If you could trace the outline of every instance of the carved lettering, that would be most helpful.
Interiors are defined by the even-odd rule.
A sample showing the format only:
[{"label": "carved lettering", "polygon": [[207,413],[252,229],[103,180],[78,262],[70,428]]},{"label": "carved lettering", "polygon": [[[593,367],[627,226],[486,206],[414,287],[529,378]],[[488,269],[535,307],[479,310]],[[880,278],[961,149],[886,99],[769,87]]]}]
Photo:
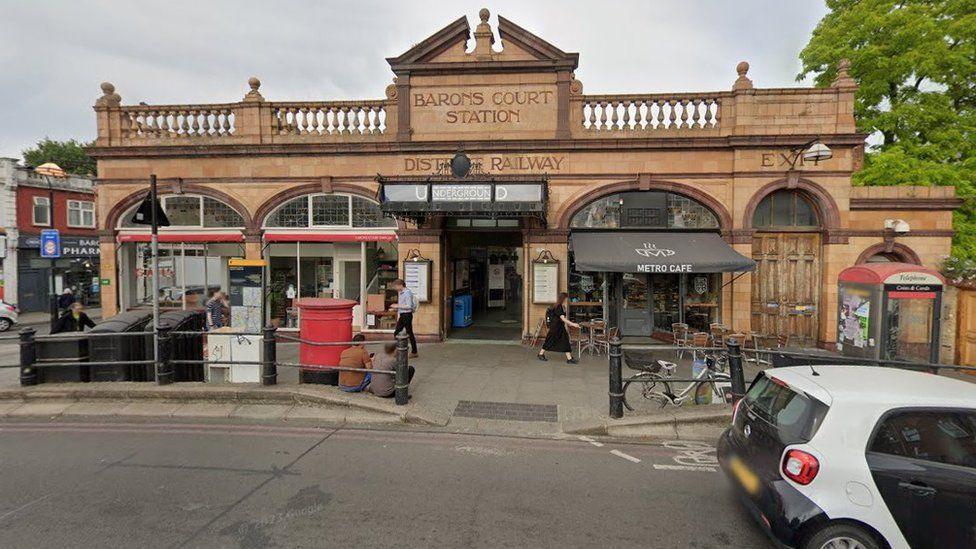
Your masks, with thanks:
[{"label": "carved lettering", "polygon": [[806,166],[815,166],[819,165],[820,160],[815,160],[805,161],[802,154],[796,156],[795,167],[793,164],[793,160],[795,153],[791,151],[775,151],[761,153],[760,162],[760,168],[774,168],[777,170],[788,170],[792,167],[798,168]]},{"label": "carved lettering", "polygon": [[502,90],[491,92],[459,92],[413,93],[413,107],[423,108],[440,107],[487,107],[479,108],[452,109],[444,112],[444,121],[449,124],[518,124],[524,121],[522,106],[548,105],[555,102],[555,93],[551,90]]},{"label": "carved lettering", "polygon": [[[487,171],[495,173],[516,172],[554,172],[562,170],[565,156],[543,155],[491,155],[486,157],[472,157],[472,160],[480,160]],[[417,173],[431,173],[442,170],[449,162],[451,158],[411,157],[406,157],[403,164],[404,172]]]}]

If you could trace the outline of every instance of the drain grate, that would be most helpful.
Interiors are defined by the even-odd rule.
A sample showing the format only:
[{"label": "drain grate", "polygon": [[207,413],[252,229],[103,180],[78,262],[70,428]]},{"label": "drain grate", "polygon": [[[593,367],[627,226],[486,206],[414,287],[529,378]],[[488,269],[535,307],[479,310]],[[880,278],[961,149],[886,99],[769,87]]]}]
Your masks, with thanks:
[{"label": "drain grate", "polygon": [[482,401],[473,401],[463,400],[458,402],[454,412],[454,416],[485,419],[517,421],[557,422],[557,405],[531,404]]}]

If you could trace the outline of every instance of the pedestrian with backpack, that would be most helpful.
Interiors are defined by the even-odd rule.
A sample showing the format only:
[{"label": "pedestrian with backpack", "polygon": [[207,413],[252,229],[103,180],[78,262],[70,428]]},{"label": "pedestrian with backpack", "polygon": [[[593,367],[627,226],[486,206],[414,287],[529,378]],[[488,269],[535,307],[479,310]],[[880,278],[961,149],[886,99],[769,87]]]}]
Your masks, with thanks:
[{"label": "pedestrian with backpack", "polygon": [[398,313],[397,321],[394,332],[395,336],[405,329],[409,337],[411,348],[411,358],[418,358],[418,350],[413,328],[413,314],[419,306],[419,300],[411,290],[406,287],[404,280],[398,278],[392,282],[392,286],[398,293],[398,301],[390,308]]},{"label": "pedestrian with backpack", "polygon": [[546,310],[546,322],[548,330],[547,336],[537,357],[542,361],[547,361],[546,351],[561,352],[565,353],[568,364],[577,364],[578,360],[573,357],[571,351],[571,342],[567,327],[579,328],[579,324],[570,321],[564,305],[568,297],[567,292],[561,292],[558,296],[557,303]]}]

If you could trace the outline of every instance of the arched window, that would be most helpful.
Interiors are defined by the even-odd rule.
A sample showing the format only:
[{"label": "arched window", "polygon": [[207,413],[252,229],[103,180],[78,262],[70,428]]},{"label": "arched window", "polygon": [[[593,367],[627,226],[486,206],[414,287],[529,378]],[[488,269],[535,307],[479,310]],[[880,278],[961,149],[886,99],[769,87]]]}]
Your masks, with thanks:
[{"label": "arched window", "polygon": [[[188,195],[169,195],[161,198],[162,207],[170,223],[170,227],[225,228],[242,228],[246,225],[243,216],[232,207],[216,199],[204,196]],[[124,214],[120,219],[119,226],[123,228],[146,228],[146,225],[139,225],[132,222],[132,217],[138,205]]]},{"label": "arched window", "polygon": [[362,197],[342,194],[310,194],[291,199],[278,207],[267,216],[264,226],[276,228],[336,227],[376,228],[381,227],[396,227],[396,221],[391,217],[384,215],[378,204]]},{"label": "arched window", "polygon": [[804,194],[796,190],[788,189],[782,189],[769,194],[760,202],[755,211],[752,225],[757,228],[786,227],[806,228],[819,226],[819,222],[814,205]]},{"label": "arched window", "polygon": [[681,229],[712,229],[719,228],[718,218],[708,207],[695,200],[679,194],[656,191],[633,191],[615,194],[600,198],[581,208],[573,217],[570,223],[571,228],[598,228],[605,229],[628,228]]}]

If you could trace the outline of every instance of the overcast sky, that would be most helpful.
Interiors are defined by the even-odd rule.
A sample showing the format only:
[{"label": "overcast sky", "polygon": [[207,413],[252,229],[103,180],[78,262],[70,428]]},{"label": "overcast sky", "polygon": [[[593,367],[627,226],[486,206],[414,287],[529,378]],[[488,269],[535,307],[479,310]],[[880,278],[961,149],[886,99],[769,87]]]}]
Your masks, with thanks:
[{"label": "overcast sky", "polygon": [[102,80],[114,83],[125,104],[155,104],[229,102],[241,100],[251,75],[261,78],[263,96],[269,100],[313,100],[381,98],[392,76],[385,59],[399,54],[463,14],[474,28],[480,7],[490,8],[493,28],[499,13],[565,51],[580,53],[578,77],[587,93],[710,91],[731,89],[737,61],[750,61],[750,75],[757,87],[793,86],[799,67],[797,55],[826,9],[820,0],[682,0],[436,1],[228,0],[164,1],[0,0],[0,156],[20,158],[22,150],[42,138],[93,140],[95,133],[94,103]]}]

